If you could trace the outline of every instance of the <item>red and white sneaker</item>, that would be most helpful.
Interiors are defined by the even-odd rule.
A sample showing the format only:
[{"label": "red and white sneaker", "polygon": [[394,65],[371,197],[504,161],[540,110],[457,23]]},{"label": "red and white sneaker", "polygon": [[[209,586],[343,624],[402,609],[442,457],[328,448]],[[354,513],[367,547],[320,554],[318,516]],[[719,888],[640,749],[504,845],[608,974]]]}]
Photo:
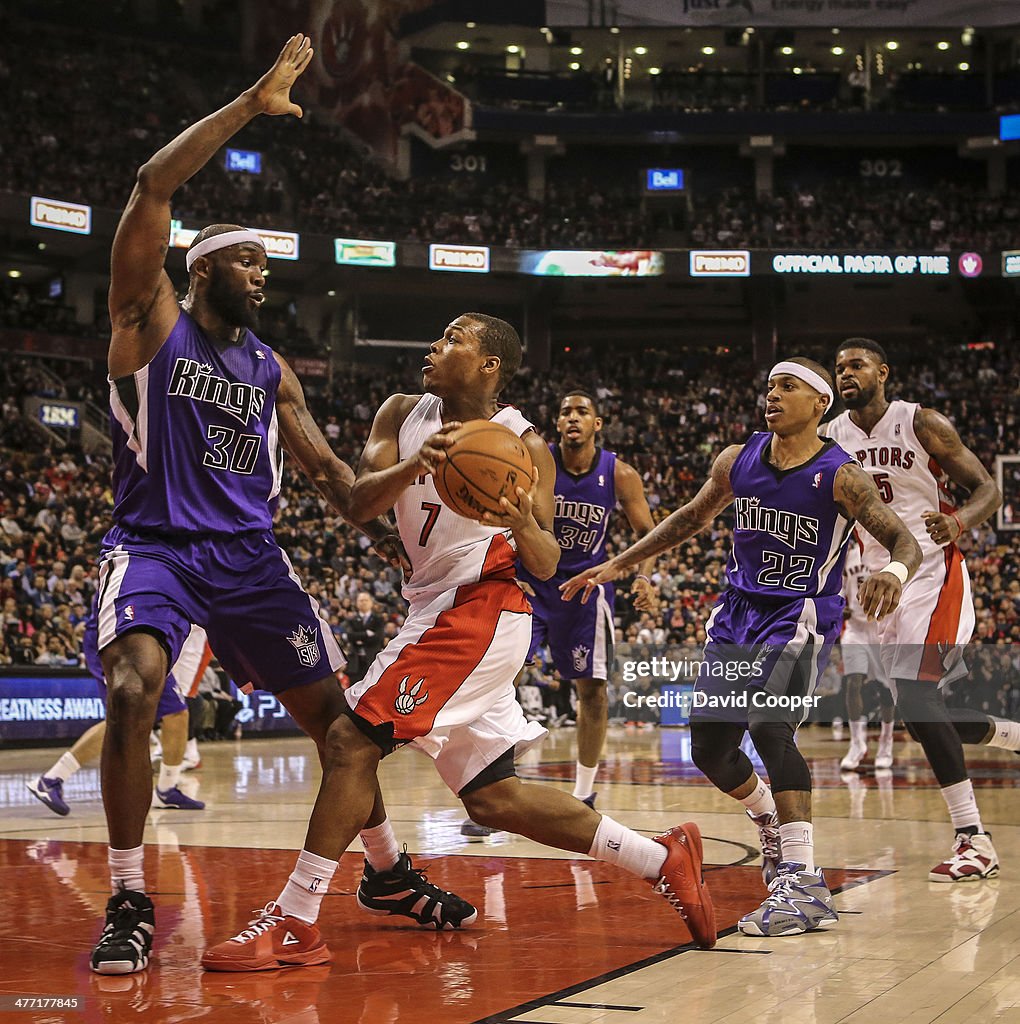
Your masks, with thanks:
[{"label": "red and white sneaker", "polygon": [[331,962],[332,957],[317,927],[306,923],[294,917],[281,914],[275,902],[269,902],[249,923],[247,928],[231,938],[207,950],[202,958],[201,964],[206,970],[231,972],[275,970],[281,968],[318,965]]},{"label": "red and white sneaker", "polygon": [[668,850],[658,881],[652,883],[655,892],[664,896],[686,923],[695,942],[703,948],[711,948],[716,944],[717,936],[714,907],[703,877],[703,850],[700,830],[694,822],[687,822],[652,838]]},{"label": "red and white sneaker", "polygon": [[953,854],[946,860],[937,865],[929,872],[928,880],[934,882],[955,882],[984,879],[995,877],[999,872],[999,862],[989,833],[979,833],[972,835],[962,832],[957,834],[953,848]]}]

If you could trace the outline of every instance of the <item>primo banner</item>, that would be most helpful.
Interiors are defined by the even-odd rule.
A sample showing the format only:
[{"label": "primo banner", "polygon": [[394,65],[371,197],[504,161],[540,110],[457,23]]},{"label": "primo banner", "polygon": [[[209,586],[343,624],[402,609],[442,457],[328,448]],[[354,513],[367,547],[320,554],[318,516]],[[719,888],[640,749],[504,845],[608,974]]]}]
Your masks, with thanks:
[{"label": "primo banner", "polygon": [[[1020,7],[1015,0],[966,0],[956,3],[945,0],[619,0],[615,23],[621,26],[664,26],[705,27],[720,26],[757,27],[778,26],[796,28],[822,27],[903,28],[917,27],[930,28],[1017,26],[1020,22]],[[545,24],[552,26],[583,27],[589,25],[590,0],[547,0]]]}]

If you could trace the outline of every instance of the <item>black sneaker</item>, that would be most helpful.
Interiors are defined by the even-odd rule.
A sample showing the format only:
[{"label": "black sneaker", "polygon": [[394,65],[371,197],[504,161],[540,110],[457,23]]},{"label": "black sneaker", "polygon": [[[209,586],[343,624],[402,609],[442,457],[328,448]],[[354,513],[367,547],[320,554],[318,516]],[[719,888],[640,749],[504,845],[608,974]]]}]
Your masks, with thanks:
[{"label": "black sneaker", "polygon": [[107,905],[105,926],[91,957],[90,964],[92,972],[107,975],[119,975],[135,973],[148,966],[154,932],[154,906],[145,893],[129,890],[121,890],[110,898]]},{"label": "black sneaker", "polygon": [[388,871],[376,871],[365,861],[364,874],[357,893],[357,902],[364,909],[374,914],[408,916],[424,927],[433,927],[437,930],[456,929],[474,922],[478,911],[470,904],[456,895],[442,890],[428,881],[425,872],[414,869],[405,848],[395,866]]}]

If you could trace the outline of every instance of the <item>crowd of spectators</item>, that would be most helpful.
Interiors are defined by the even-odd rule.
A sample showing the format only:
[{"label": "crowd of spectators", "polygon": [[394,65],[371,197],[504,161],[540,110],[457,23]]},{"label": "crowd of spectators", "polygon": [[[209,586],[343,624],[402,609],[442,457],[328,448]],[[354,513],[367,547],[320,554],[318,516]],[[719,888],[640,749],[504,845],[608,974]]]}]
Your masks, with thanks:
[{"label": "crowd of spectators", "polygon": [[843,179],[812,187],[797,186],[768,195],[757,195],[745,190],[726,190],[714,196],[693,196],[689,240],[693,247],[747,248],[900,250],[943,251],[976,249],[990,251],[1013,247],[1020,222],[1020,197],[1010,192],[994,199],[975,187],[948,182],[924,189]]},{"label": "crowd of spectators", "polygon": [[[239,133],[233,144],[264,153],[264,169],[261,175],[228,172],[221,161],[213,161],[174,195],[174,214],[190,225],[231,219],[255,226],[361,237],[544,248],[569,247],[642,248],[663,243],[643,205],[636,177],[615,185],[581,174],[549,182],[542,199],[528,195],[522,163],[483,175],[394,177],[347,140],[329,117],[310,109],[305,119],[259,117]],[[10,44],[0,61],[0,191],[42,195],[117,210],[128,200],[136,169],[177,131],[232,97],[250,82],[250,74],[216,52],[169,42],[162,44],[98,33],[69,49],[64,35],[15,17],[2,24]],[[671,245],[842,248],[990,249],[1011,247],[1020,211],[1015,195],[992,199],[979,189],[950,184],[924,190],[834,180],[823,187],[756,197],[750,190],[713,196],[695,192],[686,238],[670,232]],[[80,332],[65,306],[55,303],[38,309],[39,327],[57,333]]]},{"label": "crowd of spectators", "polygon": [[[695,493],[721,447],[741,440],[760,427],[764,401],[760,375],[741,353],[648,351],[611,355],[575,350],[548,374],[520,373],[505,397],[525,409],[546,437],[554,437],[559,395],[566,386],[583,386],[597,396],[605,423],[601,441],[638,468],[654,515],[661,518]],[[112,500],[107,459],[47,450],[31,437],[8,447],[0,462],[0,664],[59,664],[76,660],[84,617],[96,585],[95,553],[109,522]],[[336,519],[304,477],[292,469],[285,473],[276,525],[277,536],[345,648],[365,655],[396,634],[403,617],[399,575],[369,551],[369,542]],[[934,406],[953,418],[966,442],[988,466],[997,453],[1020,453],[1020,362],[1004,347],[976,350],[934,341],[895,355],[891,394]],[[990,524],[968,531],[960,543],[968,558],[977,617],[974,646],[988,646],[993,655],[979,660],[970,685],[956,688],[955,700],[1003,715],[1016,712],[1020,691],[1016,684],[1017,656],[1010,645],[1020,639],[1020,532],[999,532]],[[661,601],[659,614],[634,613],[623,585],[618,603],[617,641],[633,644],[701,644],[708,611],[723,587],[731,534],[725,514],[700,536],[660,558],[653,576]],[[350,366],[335,372],[331,385],[309,390],[309,405],[338,456],[356,465],[375,411],[388,393],[413,387],[414,361],[404,359],[380,367]],[[5,408],[13,392],[33,388],[32,362],[8,358],[0,369]],[[632,541],[623,521],[615,520],[608,539],[609,554]],[[560,696],[553,701],[560,717],[570,712]]]}]

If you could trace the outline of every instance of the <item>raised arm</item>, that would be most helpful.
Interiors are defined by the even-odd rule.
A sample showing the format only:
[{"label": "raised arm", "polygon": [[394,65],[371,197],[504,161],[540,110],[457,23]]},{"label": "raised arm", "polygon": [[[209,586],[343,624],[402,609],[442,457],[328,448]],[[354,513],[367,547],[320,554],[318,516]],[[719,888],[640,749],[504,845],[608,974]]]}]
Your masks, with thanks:
[{"label": "raised arm", "polygon": [[276,401],[281,441],[286,451],[293,457],[316,488],[339,515],[376,542],[393,533],[393,527],[383,518],[358,519],[351,511],[351,493],[355,478],[353,470],[334,453],[308,410],[300,383],[284,359],[274,353],[281,370],[281,379]]},{"label": "raised arm", "polygon": [[837,472],[833,486],[833,497],[846,517],[856,520],[859,526],[882,544],[890,554],[890,566],[864,579],[859,591],[859,602],[869,620],[883,618],[898,606],[902,587],[916,571],[922,560],[921,549],[905,524],[882,499],[872,477],[855,462],[845,463]]},{"label": "raised arm", "polygon": [[948,475],[953,482],[969,492],[969,497],[953,515],[934,510],[924,510],[923,517],[927,532],[937,544],[944,545],[956,540],[965,528],[975,526],[987,520],[1002,504],[1002,495],[986,468],[971,450],[964,445],[952,423],[944,416],[931,409],[917,408],[913,424],[915,433],[922,445]]},{"label": "raised arm", "polygon": [[170,332],[179,314],[174,288],[164,268],[170,229],[171,199],[176,190],[202,168],[223,144],[259,113],[303,115],[300,107],[290,101],[290,88],[309,63],[313,52],[306,36],[297,35],[288,40],[274,65],[259,81],[226,106],[186,129],[147,161],[138,171],[136,182],[118,226],[112,248],[109,304],[112,332],[108,361],[110,373],[115,379],[137,371],[154,357]]},{"label": "raised arm", "polygon": [[[642,479],[636,469],[618,459],[615,463],[614,480],[617,499],[634,533],[640,538],[652,531],[655,527],[645,493]],[[641,611],[656,612],[659,604],[650,577],[656,563],[652,555],[639,564],[631,592],[634,598],[634,607]]]},{"label": "raised arm", "polygon": [[595,587],[604,582],[615,580],[630,567],[673,547],[695,535],[711,523],[734,499],[730,481],[730,471],[743,446],[733,445],[728,447],[716,458],[709,477],[693,499],[675,511],[635,544],[599,567],[580,573],[561,586],[564,600],[570,600],[583,586],[585,594],[582,600],[586,600]]}]

